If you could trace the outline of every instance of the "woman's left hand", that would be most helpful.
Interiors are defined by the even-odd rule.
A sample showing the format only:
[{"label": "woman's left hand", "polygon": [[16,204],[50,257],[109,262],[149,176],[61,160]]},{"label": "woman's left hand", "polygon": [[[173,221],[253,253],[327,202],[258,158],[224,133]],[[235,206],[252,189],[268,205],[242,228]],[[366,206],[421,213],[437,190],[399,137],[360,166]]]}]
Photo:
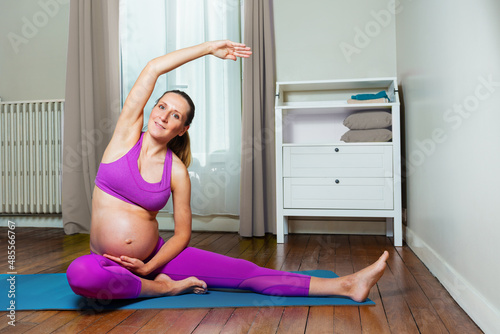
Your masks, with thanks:
[{"label": "woman's left hand", "polygon": [[145,263],[139,259],[126,256],[122,256],[118,257],[109,255],[107,254],[103,254],[103,256],[121,265],[121,266],[138,275],[143,276],[150,274]]},{"label": "woman's left hand", "polygon": [[211,48],[210,53],[215,56],[219,58],[224,59],[237,60],[238,57],[244,58],[248,58],[252,53],[251,49],[242,43],[236,43],[229,40],[221,40],[219,41],[215,41],[209,42]]}]

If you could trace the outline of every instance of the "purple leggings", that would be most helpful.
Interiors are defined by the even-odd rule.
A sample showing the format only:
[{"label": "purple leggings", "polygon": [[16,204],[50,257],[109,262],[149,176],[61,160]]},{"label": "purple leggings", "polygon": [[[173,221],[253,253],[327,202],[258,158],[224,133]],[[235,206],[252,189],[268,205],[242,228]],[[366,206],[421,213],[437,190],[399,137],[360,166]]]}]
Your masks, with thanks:
[{"label": "purple leggings", "polygon": [[[159,273],[164,273],[174,280],[181,280],[193,276],[206,282],[209,288],[231,288],[248,290],[264,294],[282,296],[307,296],[309,291],[310,276],[269,269],[260,267],[253,263],[245,260],[233,258],[199,249],[188,247],[172,260],[145,278],[152,279]],[[92,253],[75,259],[67,269],[67,278],[70,286],[75,293],[86,297],[102,299],[124,299],[137,298],[141,290],[141,281],[139,277],[116,263],[100,255]],[[159,250],[165,241],[160,237],[154,253],[145,262],[149,261]]]}]

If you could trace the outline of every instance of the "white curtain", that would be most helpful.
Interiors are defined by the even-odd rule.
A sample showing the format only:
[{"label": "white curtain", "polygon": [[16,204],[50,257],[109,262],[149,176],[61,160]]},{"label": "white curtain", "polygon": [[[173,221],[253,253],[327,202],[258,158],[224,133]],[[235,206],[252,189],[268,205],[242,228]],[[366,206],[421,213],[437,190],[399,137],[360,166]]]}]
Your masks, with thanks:
[{"label": "white curtain", "polygon": [[[195,103],[196,108],[195,117],[189,131],[193,156],[193,162],[189,169],[192,186],[192,209],[194,214],[203,215],[222,214],[239,215],[240,164],[241,138],[241,61],[223,61],[209,55],[189,63],[160,78],[153,94],[144,111],[145,125],[156,99],[166,90],[179,89],[188,93]],[[227,39],[237,41],[241,40],[240,0],[130,0],[120,2],[120,31],[122,66],[122,98],[126,97],[141,70],[150,59],[175,50],[210,40]],[[171,200],[164,209],[172,213]]]}]

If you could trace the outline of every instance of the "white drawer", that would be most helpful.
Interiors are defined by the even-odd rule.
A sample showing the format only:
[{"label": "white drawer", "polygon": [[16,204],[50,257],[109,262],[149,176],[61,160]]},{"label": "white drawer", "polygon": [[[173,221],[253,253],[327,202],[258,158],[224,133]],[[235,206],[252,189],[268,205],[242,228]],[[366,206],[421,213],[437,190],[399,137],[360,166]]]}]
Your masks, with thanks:
[{"label": "white drawer", "polygon": [[393,178],[284,178],[284,208],[303,209],[393,209]]},{"label": "white drawer", "polygon": [[283,177],[393,177],[392,146],[388,145],[372,146],[347,146],[340,145],[336,146],[292,146],[283,148]]}]

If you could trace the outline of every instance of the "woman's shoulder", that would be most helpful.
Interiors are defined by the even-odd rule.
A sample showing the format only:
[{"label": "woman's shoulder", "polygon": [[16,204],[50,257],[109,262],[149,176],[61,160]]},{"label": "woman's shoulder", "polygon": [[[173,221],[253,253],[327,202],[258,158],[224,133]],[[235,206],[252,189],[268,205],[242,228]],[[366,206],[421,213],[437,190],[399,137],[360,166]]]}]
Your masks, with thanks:
[{"label": "woman's shoulder", "polygon": [[173,175],[175,172],[176,176],[179,176],[188,175],[188,171],[185,165],[179,157],[173,152],[172,153],[172,171]]},{"label": "woman's shoulder", "polygon": [[183,183],[190,182],[189,177],[189,173],[186,167],[182,161],[176,154],[172,152],[172,161],[171,180],[171,184],[172,188],[174,188],[181,183]]}]

